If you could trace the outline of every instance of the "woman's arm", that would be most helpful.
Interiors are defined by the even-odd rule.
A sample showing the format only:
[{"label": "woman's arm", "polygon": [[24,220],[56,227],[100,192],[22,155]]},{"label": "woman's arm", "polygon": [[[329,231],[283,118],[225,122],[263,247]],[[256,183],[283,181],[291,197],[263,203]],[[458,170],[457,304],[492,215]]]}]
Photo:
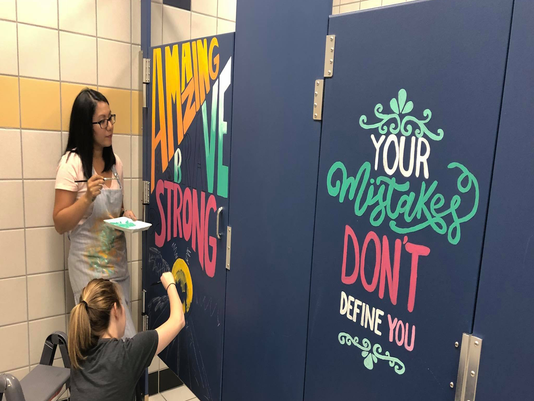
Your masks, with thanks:
[{"label": "woman's arm", "polygon": [[76,201],[76,192],[58,189],[55,190],[55,200],[53,214],[54,225],[57,232],[62,234],[75,228],[82,218],[94,199],[100,194],[104,182],[102,176],[95,175],[88,180],[87,184],[88,188],[86,194]]},{"label": "woman's arm", "polygon": [[161,277],[161,283],[167,290],[170,303],[170,316],[168,320],[156,329],[159,339],[156,354],[158,354],[167,347],[170,342],[174,339],[185,325],[185,319],[183,311],[183,307],[177,291],[174,278],[170,272],[165,272]]}]

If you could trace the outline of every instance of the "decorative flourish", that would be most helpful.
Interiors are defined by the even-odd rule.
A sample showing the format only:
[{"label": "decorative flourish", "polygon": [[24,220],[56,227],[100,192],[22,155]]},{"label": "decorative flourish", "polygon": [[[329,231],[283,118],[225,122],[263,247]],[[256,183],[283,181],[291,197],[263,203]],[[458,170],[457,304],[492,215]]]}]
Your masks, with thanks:
[{"label": "decorative flourish", "polygon": [[401,376],[405,371],[405,365],[397,358],[390,355],[389,351],[385,351],[382,355],[382,348],[379,343],[371,347],[371,342],[365,338],[360,342],[357,336],[353,337],[346,333],[340,332],[338,336],[338,340],[340,344],[349,346],[353,345],[361,350],[361,354],[364,359],[363,364],[367,369],[372,370],[375,364],[380,360],[388,361],[390,367],[394,368],[395,372]]},{"label": "decorative flourish", "polygon": [[419,119],[413,116],[407,115],[413,110],[414,106],[413,101],[407,101],[407,93],[405,89],[401,89],[398,93],[398,98],[392,98],[390,102],[390,107],[393,113],[388,114],[383,112],[384,107],[381,103],[377,104],[374,109],[375,116],[381,120],[381,121],[367,125],[367,119],[366,115],[362,115],[359,120],[360,126],[365,129],[373,129],[377,128],[379,133],[383,135],[387,133],[396,134],[400,133],[405,136],[409,136],[413,133],[416,137],[420,138],[425,135],[432,140],[439,141],[444,137],[444,130],[438,129],[435,134],[429,130],[426,125],[432,119],[432,112],[428,109],[423,110],[423,119]]}]

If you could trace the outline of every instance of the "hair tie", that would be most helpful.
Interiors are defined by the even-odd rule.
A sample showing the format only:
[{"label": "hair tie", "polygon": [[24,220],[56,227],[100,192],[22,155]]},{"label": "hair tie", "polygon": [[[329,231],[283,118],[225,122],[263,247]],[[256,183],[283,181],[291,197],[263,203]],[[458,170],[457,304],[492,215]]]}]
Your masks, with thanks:
[{"label": "hair tie", "polygon": [[81,300],[83,301],[80,301],[80,303],[85,305],[85,309],[88,310],[89,306],[85,300]]}]

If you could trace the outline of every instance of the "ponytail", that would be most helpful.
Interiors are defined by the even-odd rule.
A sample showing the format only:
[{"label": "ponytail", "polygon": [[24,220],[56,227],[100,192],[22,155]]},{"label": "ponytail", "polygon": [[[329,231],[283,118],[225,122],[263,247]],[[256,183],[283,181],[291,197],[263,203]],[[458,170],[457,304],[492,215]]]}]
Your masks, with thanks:
[{"label": "ponytail", "polygon": [[120,305],[121,300],[119,290],[117,286],[109,280],[101,279],[94,279],[83,289],[78,303],[72,310],[70,316],[68,343],[68,351],[71,362],[71,366],[75,369],[81,369],[81,364],[86,358],[87,352],[97,345],[98,340],[105,332],[109,326],[111,310],[115,304]]}]

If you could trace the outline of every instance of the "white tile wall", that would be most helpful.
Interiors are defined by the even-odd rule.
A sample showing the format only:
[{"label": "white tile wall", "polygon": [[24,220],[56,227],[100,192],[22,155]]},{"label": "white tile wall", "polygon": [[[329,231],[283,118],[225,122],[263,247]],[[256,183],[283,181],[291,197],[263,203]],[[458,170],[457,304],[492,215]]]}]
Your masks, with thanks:
[{"label": "white tile wall", "polygon": [[[131,210],[131,188],[132,182],[131,184],[132,179],[124,179],[123,192],[123,201],[125,210]],[[128,260],[132,260],[129,257]]]},{"label": "white tile wall", "polygon": [[2,54],[2,61],[0,64],[0,74],[4,74],[17,75],[18,73],[17,41],[16,22],[0,21],[0,36],[2,39],[0,42],[0,54]]},{"label": "white tile wall", "polygon": [[217,27],[217,18],[207,16],[193,12],[191,20],[191,39],[194,39],[202,37],[216,35]]},{"label": "white tile wall", "polygon": [[135,90],[140,90],[139,68],[140,60],[140,55],[141,47],[136,45],[132,45],[131,47],[132,57],[131,65],[132,73],[131,78],[132,76],[132,89]]},{"label": "white tile wall", "polygon": [[236,0],[218,0],[218,17],[224,19],[232,21],[236,21]]},{"label": "white tile wall", "polygon": [[0,278],[5,278],[17,276],[21,276],[26,274],[25,264],[25,247],[24,230],[8,230],[4,231],[0,231],[0,255],[2,255],[2,261],[0,271]]},{"label": "white tile wall", "polygon": [[217,34],[223,34],[228,33],[235,32],[235,28],[236,26],[235,22],[224,20],[222,19],[218,19],[217,24]]},{"label": "white tile wall", "polygon": [[131,45],[114,41],[98,39],[98,84],[102,86],[127,89],[130,89],[131,83]]},{"label": "white tile wall", "polygon": [[191,11],[217,17],[217,10],[218,0],[207,0],[195,1],[193,0],[191,3]]},{"label": "white tile wall", "polygon": [[142,156],[142,136],[132,136],[132,140],[131,144],[132,148],[132,172],[131,176],[135,178],[142,178],[142,162],[141,164]]},{"label": "white tile wall", "polygon": [[172,43],[191,39],[191,13],[188,11],[180,9],[171,6],[163,5],[163,24],[162,43]]},{"label": "white tile wall", "polygon": [[26,276],[1,280],[0,281],[0,305],[3,305],[1,314],[0,315],[0,326],[27,321],[27,303],[26,280]]},{"label": "white tile wall", "polygon": [[113,148],[114,152],[118,155],[122,162],[123,166],[123,174],[124,178],[131,178],[131,135],[121,135],[117,134],[113,136]]},{"label": "white tile wall", "polygon": [[59,0],[59,27],[63,30],[90,35],[96,35],[96,14],[95,0]]},{"label": "white tile wall", "polygon": [[32,274],[59,271],[65,269],[64,258],[64,250],[63,237],[57,234],[53,227],[46,227],[42,228],[26,229],[26,249],[27,273]]},{"label": "white tile wall", "polygon": [[26,180],[24,183],[24,199],[25,219],[26,227],[34,227],[53,226],[52,212],[53,208],[55,193],[54,185],[56,181],[52,180]]},{"label": "white tile wall", "polygon": [[5,19],[12,20],[16,20],[16,5],[15,0],[4,0],[0,1],[0,18]]},{"label": "white tile wall", "polygon": [[97,83],[97,51],[96,38],[84,35],[75,34],[64,32],[60,32],[60,39],[61,80],[64,81],[96,85]]},{"label": "white tile wall", "polygon": [[17,0],[18,21],[21,22],[53,28],[58,28],[58,21],[57,0]]},{"label": "white tile wall", "polygon": [[141,0],[132,0],[132,15],[131,19],[132,33],[132,37],[131,42],[137,44],[141,44]]},{"label": "white tile wall", "polygon": [[162,39],[163,13],[163,8],[162,4],[157,4],[162,2],[161,1],[157,2],[152,1],[151,6],[151,46],[158,46],[163,43]]},{"label": "white tile wall", "polygon": [[28,323],[25,323],[20,324],[0,327],[0,344],[3,344],[2,349],[2,358],[0,358],[0,372],[9,371],[28,366],[29,362],[28,331]]},{"label": "white tile wall", "polygon": [[130,43],[131,38],[130,27],[131,5],[130,0],[97,0],[97,22],[98,36],[101,37]]},{"label": "white tile wall", "polygon": [[51,273],[28,276],[28,289],[29,319],[31,320],[55,316],[65,314],[65,298],[64,271]]},{"label": "white tile wall", "polygon": [[22,181],[0,181],[0,193],[5,194],[10,194],[10,196],[0,196],[0,229],[20,228],[24,226],[23,211],[23,204]]},{"label": "white tile wall", "polygon": [[345,13],[381,7],[413,1],[414,0],[333,0],[333,14]]},{"label": "white tile wall", "polygon": [[59,62],[58,39],[58,31],[51,29],[19,24],[18,29],[19,51],[19,61],[20,75],[28,77],[41,78],[55,80],[59,80]]},{"label": "white tile wall", "polygon": [[0,129],[0,143],[2,143],[3,153],[1,158],[0,156],[0,179],[5,179],[22,178],[21,149],[21,137],[20,130],[13,130],[5,129],[7,130]]},{"label": "white tile wall", "polygon": [[23,160],[24,170],[24,179],[42,178],[55,179],[57,165],[61,157],[61,133],[48,131],[34,131],[22,130],[22,137]]},{"label": "white tile wall", "polygon": [[[29,322],[29,340],[30,364],[38,364],[41,356],[46,338],[52,333],[56,331],[61,331],[66,332],[65,316],[56,316],[56,317],[38,320]],[[56,358],[61,354],[56,351]]]},{"label": "white tile wall", "polygon": [[15,370],[8,372],[7,373],[12,375],[18,379],[20,382],[29,372],[29,367],[25,367],[25,368]]}]

